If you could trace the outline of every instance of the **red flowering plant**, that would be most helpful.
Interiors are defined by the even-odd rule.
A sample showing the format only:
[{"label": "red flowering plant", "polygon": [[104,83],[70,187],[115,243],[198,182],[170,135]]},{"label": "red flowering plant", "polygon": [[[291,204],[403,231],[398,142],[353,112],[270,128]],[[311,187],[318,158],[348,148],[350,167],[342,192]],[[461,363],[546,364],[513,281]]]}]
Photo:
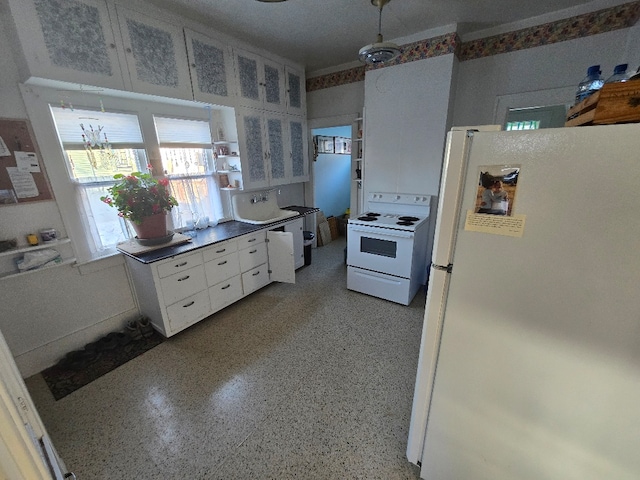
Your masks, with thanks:
[{"label": "red flowering plant", "polygon": [[169,211],[179,203],[169,192],[169,181],[165,178],[157,179],[148,173],[134,172],[129,175],[117,174],[113,176],[118,182],[106,190],[110,195],[99,197],[103,202],[118,209],[118,215],[140,225],[143,219],[152,215]]}]

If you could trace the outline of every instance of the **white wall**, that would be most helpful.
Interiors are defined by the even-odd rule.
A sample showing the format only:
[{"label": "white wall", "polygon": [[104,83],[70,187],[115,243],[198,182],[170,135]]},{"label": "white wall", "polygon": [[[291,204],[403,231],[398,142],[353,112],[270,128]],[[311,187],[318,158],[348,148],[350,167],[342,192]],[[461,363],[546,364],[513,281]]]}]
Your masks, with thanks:
[{"label": "white wall", "polygon": [[364,184],[365,196],[374,191],[385,192],[414,193],[438,195],[442,157],[450,107],[450,95],[456,63],[455,56],[451,54],[390,67],[373,70],[366,73],[365,81]]},{"label": "white wall", "polygon": [[[640,63],[640,25],[629,29],[623,29],[579,39],[462,62],[459,65],[453,124],[458,126],[496,123],[503,123],[505,109],[510,107],[539,106],[562,103],[573,104],[576,86],[585,77],[588,66],[600,63],[604,78],[612,74],[614,66],[620,63],[629,63],[630,68],[637,68]],[[503,96],[506,100],[501,102],[499,111],[495,111],[499,101]],[[522,105],[521,97],[526,99]]]},{"label": "white wall", "polygon": [[[307,94],[307,117],[311,125],[311,120],[321,119],[343,115],[357,115],[361,115],[364,104],[364,82],[358,82],[350,84],[314,91]],[[324,126],[338,126],[334,124],[332,125],[321,125]]]}]

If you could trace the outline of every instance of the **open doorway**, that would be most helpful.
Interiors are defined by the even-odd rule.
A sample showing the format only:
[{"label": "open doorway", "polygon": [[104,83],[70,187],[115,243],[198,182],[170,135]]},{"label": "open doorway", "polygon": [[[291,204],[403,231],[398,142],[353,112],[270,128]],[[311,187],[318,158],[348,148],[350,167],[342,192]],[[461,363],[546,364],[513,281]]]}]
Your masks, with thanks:
[{"label": "open doorway", "polygon": [[[337,218],[343,216],[350,207],[351,171],[351,154],[350,149],[340,148],[334,149],[332,153],[318,153],[314,155],[313,178],[313,205],[320,209],[326,217],[333,216]],[[318,128],[311,131],[313,138],[340,138],[351,139],[351,125],[325,128]],[[323,148],[318,151],[331,152],[330,148]]]}]

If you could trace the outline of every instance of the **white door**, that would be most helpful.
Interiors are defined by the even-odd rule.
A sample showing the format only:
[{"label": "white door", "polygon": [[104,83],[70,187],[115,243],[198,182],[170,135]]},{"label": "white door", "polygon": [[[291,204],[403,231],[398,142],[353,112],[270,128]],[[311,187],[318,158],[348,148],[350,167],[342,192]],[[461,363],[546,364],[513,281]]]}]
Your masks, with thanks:
[{"label": "white door", "polygon": [[0,478],[6,478],[20,480],[39,480],[62,479],[66,470],[63,463],[59,458],[49,439],[45,428],[37,412],[3,336],[0,331]]},{"label": "white door", "polygon": [[268,231],[267,235],[269,264],[270,280],[287,283],[295,283],[295,265],[293,239],[293,234],[289,232]]}]

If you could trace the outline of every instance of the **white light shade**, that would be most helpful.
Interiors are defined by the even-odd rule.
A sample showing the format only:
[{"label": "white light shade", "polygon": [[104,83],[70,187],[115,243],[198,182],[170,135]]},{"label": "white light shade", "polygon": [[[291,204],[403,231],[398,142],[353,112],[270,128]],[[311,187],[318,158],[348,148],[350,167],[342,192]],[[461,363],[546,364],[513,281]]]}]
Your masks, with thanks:
[{"label": "white light shade", "polygon": [[398,57],[401,52],[400,48],[395,44],[391,42],[379,42],[367,45],[359,50],[359,60],[367,64],[378,64],[388,62]]}]

